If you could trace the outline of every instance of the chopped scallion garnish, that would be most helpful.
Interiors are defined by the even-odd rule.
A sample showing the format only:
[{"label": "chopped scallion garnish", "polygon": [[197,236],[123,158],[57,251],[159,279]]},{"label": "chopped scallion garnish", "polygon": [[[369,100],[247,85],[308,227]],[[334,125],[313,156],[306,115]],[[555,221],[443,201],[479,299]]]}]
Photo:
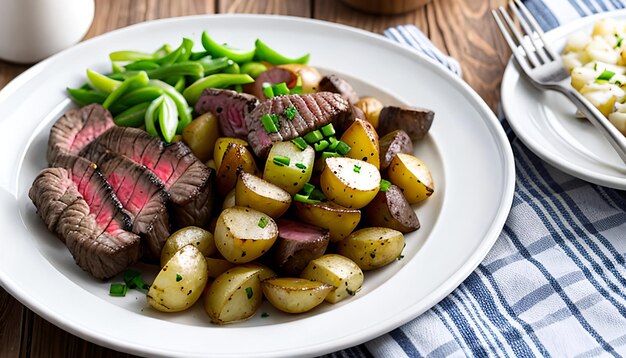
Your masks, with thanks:
[{"label": "chopped scallion garnish", "polygon": [[297,109],[293,106],[288,106],[290,107],[285,108],[284,113],[285,117],[289,120],[293,120],[298,113]]},{"label": "chopped scallion garnish", "polygon": [[140,272],[133,270],[125,270],[124,277],[124,281],[127,286],[132,289],[137,289],[141,291],[145,291],[149,289],[149,285],[146,284],[143,279]]},{"label": "chopped scallion garnish", "polygon": [[274,97],[274,93],[273,88],[271,85],[268,85],[263,87],[263,91],[264,95],[268,98],[270,98]]},{"label": "chopped scallion garnish", "polygon": [[603,81],[608,81],[616,74],[613,72],[608,70],[604,70],[596,79],[596,80]]},{"label": "chopped scallion garnish", "polygon": [[353,167],[353,171],[356,173],[360,173],[361,167],[361,166],[355,164]]},{"label": "chopped scallion garnish", "polygon": [[621,47],[623,41],[623,37],[619,36],[621,37],[617,37],[617,42],[615,48],[617,48]]},{"label": "chopped scallion garnish", "polygon": [[259,219],[258,226],[261,228],[265,228],[267,226],[268,222],[268,221],[267,217],[263,216]]},{"label": "chopped scallion garnish", "polygon": [[340,154],[335,152],[331,152],[325,151],[326,152],[322,152],[322,157],[321,155],[322,161],[330,157],[339,157],[340,155]]},{"label": "chopped scallion garnish", "polygon": [[330,123],[326,125],[322,127],[321,126],[321,131],[325,137],[329,137],[334,135],[336,132],[332,124],[333,123]]},{"label": "chopped scallion garnish", "polygon": [[336,146],[336,151],[339,155],[344,156],[351,150],[351,147],[349,145],[342,141],[338,141],[338,143]]},{"label": "chopped scallion garnish", "polygon": [[274,163],[280,166],[288,166],[290,163],[290,158],[285,156],[274,156],[273,159],[273,163]]},{"label": "chopped scallion garnish", "polygon": [[305,170],[307,169],[306,165],[305,165],[301,163],[296,163],[295,166],[300,169]]},{"label": "chopped scallion garnish", "polygon": [[309,183],[305,183],[305,184],[301,190],[302,193],[308,197],[313,191],[314,189],[315,191],[315,186]]},{"label": "chopped scallion garnish", "polygon": [[247,298],[250,299],[253,297],[253,289],[250,287],[246,287],[245,291],[246,291]]},{"label": "chopped scallion garnish", "polygon": [[314,149],[319,152],[324,150],[329,146],[329,142],[326,140],[322,140],[314,144]]},{"label": "chopped scallion garnish", "polygon": [[325,201],[326,199],[326,198],[322,191],[316,188],[316,189],[313,190],[309,196],[309,199],[312,200],[321,201]]},{"label": "chopped scallion garnish", "polygon": [[290,91],[285,82],[282,82],[280,83],[272,86],[272,88],[274,96],[285,95],[286,95],[290,93]]},{"label": "chopped scallion garnish", "polygon": [[176,282],[180,282],[183,278],[183,276],[178,273],[176,275]]},{"label": "chopped scallion garnish", "polygon": [[388,180],[382,179],[380,185],[380,191],[385,192],[387,191],[392,184]]},{"label": "chopped scallion garnish", "polygon": [[116,283],[112,283],[114,284],[111,284],[109,292],[110,296],[119,297],[123,297],[127,294],[128,286],[124,284]]},{"label": "chopped scallion garnish", "polygon": [[321,201],[311,199],[307,196],[297,193],[296,193],[293,198],[294,201],[296,201],[304,203],[310,203],[308,204],[314,203],[318,203]]},{"label": "chopped scallion garnish", "polygon": [[269,114],[264,114],[260,119],[267,133],[269,134],[278,132],[278,129],[272,118]]},{"label": "chopped scallion garnish", "polygon": [[295,144],[300,150],[304,150],[308,145],[306,141],[302,138],[300,137],[294,138],[291,142]]},{"label": "chopped scallion garnish", "polygon": [[323,137],[322,133],[318,130],[314,130],[314,131],[308,133],[303,136],[305,137],[303,137],[306,142],[310,144],[316,143],[323,139]]}]

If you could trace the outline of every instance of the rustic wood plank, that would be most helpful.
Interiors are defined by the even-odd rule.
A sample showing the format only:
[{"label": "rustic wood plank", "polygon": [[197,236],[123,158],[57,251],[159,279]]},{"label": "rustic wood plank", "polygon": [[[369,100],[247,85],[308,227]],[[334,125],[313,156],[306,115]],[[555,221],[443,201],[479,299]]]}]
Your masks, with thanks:
[{"label": "rustic wood plank", "polygon": [[12,358],[20,356],[22,324],[22,318],[25,308],[16,300],[7,293],[4,289],[0,287],[0,357]]},{"label": "rustic wood plank", "polygon": [[246,13],[269,14],[275,14],[296,16],[307,17],[311,16],[311,0],[218,0],[218,13]]},{"label": "rustic wood plank", "polygon": [[389,16],[378,16],[357,11],[335,0],[316,0],[314,10],[313,18],[337,22],[381,33],[388,27],[404,24],[414,24],[419,28],[443,51],[460,60],[464,74],[464,79],[470,84],[494,111],[499,99],[499,89],[502,72],[509,54],[490,14],[490,9],[506,4],[505,0],[478,1],[472,0],[436,0],[414,11],[404,14]]}]

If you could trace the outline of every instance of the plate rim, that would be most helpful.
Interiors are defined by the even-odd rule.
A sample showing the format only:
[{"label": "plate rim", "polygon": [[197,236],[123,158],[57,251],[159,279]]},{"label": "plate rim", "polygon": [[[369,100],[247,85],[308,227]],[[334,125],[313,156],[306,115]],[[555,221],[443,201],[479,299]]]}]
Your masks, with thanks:
[{"label": "plate rim", "polygon": [[[60,52],[32,67],[7,84],[0,92],[0,103],[13,92],[37,75],[47,64],[71,49],[80,46],[88,46],[91,42],[138,27],[182,21],[189,19],[220,17],[249,18],[279,18],[299,22],[304,21],[345,31],[355,32],[365,36],[377,38],[396,48],[400,48],[410,53],[423,63],[429,65],[450,81],[477,111],[481,113],[481,120],[487,125],[501,157],[504,168],[502,188],[503,194],[497,214],[489,228],[485,238],[472,254],[446,282],[429,293],[420,301],[413,303],[417,306],[425,301],[429,302],[426,308],[412,315],[397,314],[404,317],[388,317],[387,321],[392,320],[395,328],[415,318],[438,303],[457,287],[469,276],[485,257],[497,239],[505,223],[512,205],[515,186],[515,168],[512,148],[502,127],[495,115],[480,96],[464,81],[451,73],[441,64],[415,50],[397,43],[378,34],[354,27],[321,20],[279,15],[235,14],[208,14],[152,20],[135,24],[99,35]],[[114,349],[136,354],[170,354],[171,352],[140,350],[133,346],[133,342],[119,342],[95,335],[93,331],[81,329],[79,325],[69,323],[45,310],[45,305],[30,301],[28,297],[24,298],[21,292],[15,292],[16,285],[0,270],[0,283],[4,288],[21,302],[47,320],[67,331],[86,340]],[[375,337],[373,336],[363,336],[350,340],[350,345],[360,344]],[[316,354],[326,353],[332,350],[318,350]],[[346,348],[346,344],[333,350]],[[388,331],[394,327],[384,330]]]},{"label": "plate rim", "polygon": [[[514,97],[514,89],[522,79],[521,75],[513,61],[513,57],[511,56],[506,66],[500,88],[501,92],[501,104],[507,121],[517,137],[537,156],[554,167],[570,175],[594,184],[611,188],[622,190],[626,190],[626,177],[620,177],[603,173],[598,173],[583,166],[579,165],[573,160],[568,160],[564,163],[559,156],[550,151],[545,149],[542,145],[542,141],[536,139],[526,134],[521,124],[522,120],[510,120],[518,117],[517,113],[508,104]],[[545,33],[546,42],[551,43],[580,29],[590,25],[594,22],[601,19],[613,17],[626,17],[626,9],[610,11],[595,14],[577,19],[549,31]],[[573,156],[573,158],[580,156],[580,153]],[[577,152],[571,150],[570,155]]]}]

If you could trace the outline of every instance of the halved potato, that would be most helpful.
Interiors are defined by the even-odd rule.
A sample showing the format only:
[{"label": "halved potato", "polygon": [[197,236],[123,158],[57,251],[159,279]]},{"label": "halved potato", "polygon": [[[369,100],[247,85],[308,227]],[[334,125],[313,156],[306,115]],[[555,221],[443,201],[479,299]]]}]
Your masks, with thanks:
[{"label": "halved potato", "polygon": [[334,287],[326,296],[325,300],[331,303],[335,303],[355,294],[362,287],[364,276],[362,271],[357,264],[348,258],[337,254],[326,254],[310,262],[300,276],[307,279],[328,284]]},{"label": "halved potato", "polygon": [[259,274],[262,270],[262,267],[257,265],[244,265],[231,268],[220,275],[210,284],[204,297],[204,307],[212,322],[219,324],[223,324],[242,320],[252,317],[262,302],[263,294]]},{"label": "halved potato", "polygon": [[348,236],[356,227],[360,221],[361,217],[361,211],[344,207],[332,202],[308,203],[298,202],[294,202],[296,213],[299,219],[306,223],[320,227],[329,230],[330,242],[337,242]]},{"label": "halved potato", "polygon": [[242,173],[238,178],[236,186],[235,202],[237,206],[249,207],[264,213],[275,219],[284,214],[290,207],[292,199],[290,194],[283,189],[254,175],[247,173]]},{"label": "halved potato", "polygon": [[366,96],[360,98],[358,102],[354,105],[358,108],[362,110],[368,122],[372,124],[374,128],[378,128],[378,123],[379,115],[383,107],[383,105],[381,101],[373,97]]},{"label": "halved potato", "polygon": [[244,263],[249,262],[261,256],[270,249],[276,240],[278,235],[277,225],[271,217],[259,211],[249,208],[235,206],[222,211],[217,221],[214,236],[216,245],[218,250],[225,259],[233,263]]},{"label": "halved potato", "polygon": [[394,261],[401,254],[405,244],[404,235],[399,231],[387,228],[379,227],[369,227],[354,232],[348,237],[339,243],[337,249],[338,253],[354,261],[362,270],[370,270],[384,266]]},{"label": "halved potato", "polygon": [[150,287],[146,297],[149,304],[154,308],[163,312],[176,312],[184,310],[192,306],[200,297],[207,282],[207,265],[204,257],[200,251],[194,246],[190,244],[177,251],[167,263],[163,267]]},{"label": "halved potato", "polygon": [[322,78],[321,74],[313,67],[307,65],[299,64],[287,64],[276,66],[290,71],[296,76],[300,76],[302,83],[302,91],[304,94],[317,92],[319,87],[319,83]]},{"label": "halved potato", "polygon": [[224,200],[222,204],[222,210],[235,206],[236,206],[236,197],[235,199],[236,194],[236,190],[232,188],[232,190],[228,192],[224,198]]},{"label": "halved potato", "polygon": [[183,141],[201,161],[205,162],[212,158],[215,145],[215,143],[220,134],[218,119],[214,114],[208,112],[192,120],[183,130],[182,137]]},{"label": "halved potato", "polygon": [[216,252],[216,249],[213,234],[201,228],[193,226],[185,227],[175,232],[167,239],[161,252],[161,256],[160,263],[162,268],[167,263],[176,252],[185,246],[190,244],[196,246],[204,256],[209,256]]},{"label": "halved potato", "polygon": [[215,164],[215,169],[219,169],[226,150],[229,144],[233,143],[243,145],[241,146],[247,147],[248,143],[244,140],[238,138],[226,137],[219,137],[215,142],[214,148],[213,157]]},{"label": "halved potato", "polygon": [[350,158],[342,157],[331,157],[326,159],[326,165],[320,177],[320,186],[326,197],[330,200],[345,207],[359,209],[365,206],[375,197],[379,190],[381,178],[380,173],[375,166],[367,162]]},{"label": "halved potato", "polygon": [[224,259],[219,258],[205,257],[207,264],[208,279],[214,279],[226,271],[234,267],[236,265]]},{"label": "halved potato", "polygon": [[334,287],[318,281],[314,281],[302,278],[290,278],[272,278],[264,280],[261,283],[264,295],[273,306],[282,311],[289,313],[300,313],[308,311],[321,304],[329,293]]},{"label": "halved potato", "polygon": [[[300,191],[311,178],[315,159],[315,151],[311,146],[307,146],[304,150],[299,149],[296,145],[291,142],[279,142],[273,144],[268,155],[263,174],[263,179],[282,188],[292,195]],[[274,162],[273,158],[277,156],[290,158],[290,165],[281,165]]]},{"label": "halved potato", "polygon": [[348,128],[341,137],[341,140],[350,146],[351,148],[346,155],[347,157],[364,161],[373,165],[378,169],[380,168],[379,147],[379,138],[374,127],[370,122],[361,120],[355,120]]},{"label": "halved potato", "polygon": [[227,193],[235,187],[238,175],[242,172],[257,174],[259,173],[254,157],[246,147],[240,144],[230,143],[226,148],[222,161],[217,172],[216,180],[217,188],[220,193]]},{"label": "halved potato", "polygon": [[389,180],[400,188],[405,196],[408,202],[412,204],[425,200],[433,194],[434,190],[434,183],[430,171],[424,162],[414,156],[403,153],[398,153],[392,161],[388,169]]}]

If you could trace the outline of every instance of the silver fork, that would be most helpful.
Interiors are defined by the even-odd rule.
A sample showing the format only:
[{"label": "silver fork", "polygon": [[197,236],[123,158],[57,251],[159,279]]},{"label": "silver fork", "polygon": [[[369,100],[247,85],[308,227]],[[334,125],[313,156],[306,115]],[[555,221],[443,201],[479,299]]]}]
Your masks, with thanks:
[{"label": "silver fork", "polygon": [[626,163],[626,137],[593,105],[582,95],[570,85],[570,76],[564,67],[559,55],[549,48],[544,38],[542,29],[520,0],[509,0],[509,7],[515,17],[519,22],[525,34],[520,33],[505,8],[500,7],[491,11],[503,36],[511,49],[515,61],[523,76],[539,89],[547,89],[560,92],[572,101],[578,108],[607,139],[624,163]]}]

